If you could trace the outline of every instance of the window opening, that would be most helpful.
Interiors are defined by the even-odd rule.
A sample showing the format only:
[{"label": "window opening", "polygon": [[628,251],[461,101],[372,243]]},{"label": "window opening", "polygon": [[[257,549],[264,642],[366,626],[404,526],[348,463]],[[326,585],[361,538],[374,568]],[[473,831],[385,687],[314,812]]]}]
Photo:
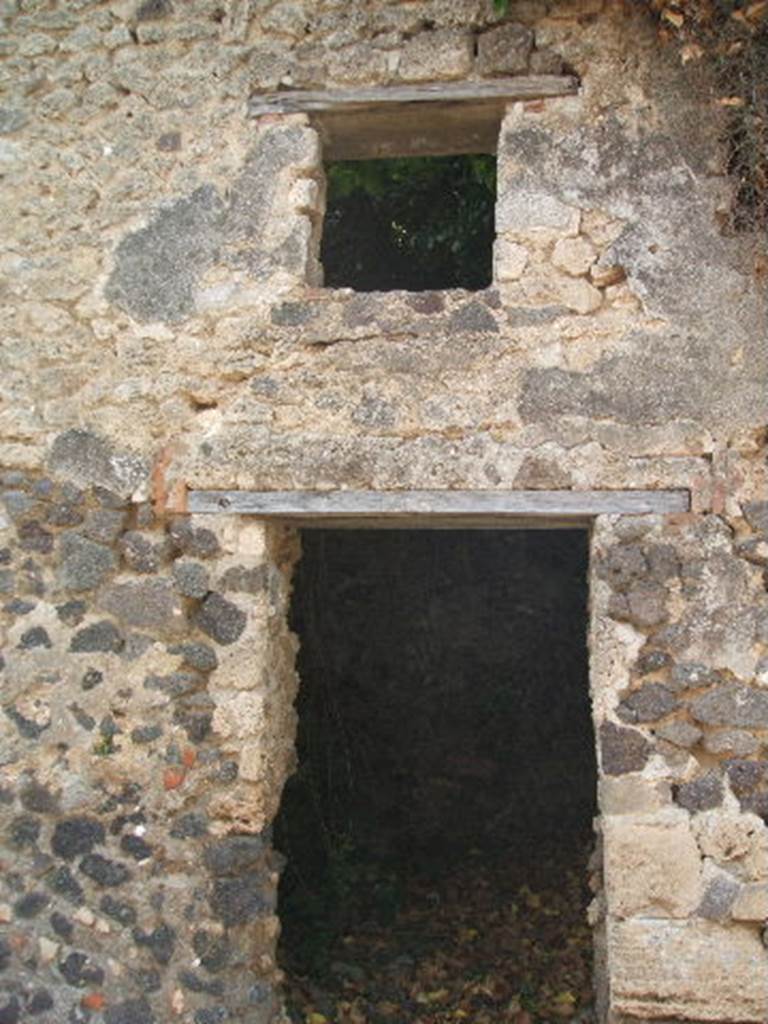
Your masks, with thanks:
[{"label": "window opening", "polygon": [[496,157],[490,154],[402,157],[371,160],[345,160],[326,163],[327,201],[321,249],[326,287],[348,287],[360,292],[398,290],[416,291],[461,288],[474,291],[488,287],[492,279],[492,255],[496,185]]},{"label": "window opening", "polygon": [[275,845],[287,859],[278,895],[282,934],[279,952],[291,1019],[436,1024],[457,1020],[484,1021],[587,1019],[591,1004],[592,937],[587,921],[587,859],[591,851],[596,779],[586,648],[588,536],[586,530],[318,530],[302,532],[303,554],[294,579],[291,625],[299,636],[298,769],[286,786],[275,828]]}]

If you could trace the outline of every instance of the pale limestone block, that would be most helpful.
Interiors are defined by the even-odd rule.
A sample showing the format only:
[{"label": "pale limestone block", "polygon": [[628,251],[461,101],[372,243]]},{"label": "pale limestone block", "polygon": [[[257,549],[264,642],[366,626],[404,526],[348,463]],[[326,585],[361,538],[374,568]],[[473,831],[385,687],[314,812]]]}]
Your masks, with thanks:
[{"label": "pale limestone block", "polygon": [[555,245],[552,256],[552,261],[556,267],[572,277],[579,277],[587,274],[595,261],[597,257],[595,250],[591,243],[583,237],[579,236],[574,238],[562,238]]},{"label": "pale limestone block", "polygon": [[214,691],[213,696],[217,703],[213,716],[213,730],[225,739],[245,739],[262,736],[265,726],[265,699],[262,694],[251,691]]},{"label": "pale limestone block", "polygon": [[619,1017],[705,1022],[764,1024],[768,1010],[768,972],[765,950],[755,929],[702,921],[635,920],[608,921],[607,932],[611,1012]]},{"label": "pale limestone block", "polygon": [[563,278],[558,283],[558,291],[561,302],[567,307],[578,314],[585,315],[595,312],[602,303],[602,294],[584,278]]},{"label": "pale limestone block", "polygon": [[563,203],[549,192],[527,188],[511,188],[500,196],[496,209],[496,227],[498,232],[508,231],[518,234],[542,229],[555,230],[564,234],[573,233],[574,229],[578,230],[579,210]]},{"label": "pale limestone block", "polygon": [[429,81],[458,78],[467,75],[471,69],[473,60],[473,40],[471,34],[463,29],[438,29],[438,30],[419,33],[406,42],[403,48],[399,65],[399,76],[404,81]]},{"label": "pale limestone block", "polygon": [[613,217],[601,210],[596,209],[592,210],[585,210],[582,215],[581,229],[599,249],[604,249],[613,243],[620,235],[623,229],[624,222]]},{"label": "pale limestone block", "polygon": [[266,750],[262,744],[246,744],[241,749],[239,761],[239,777],[245,781],[258,782],[264,782],[268,780],[269,776]]},{"label": "pale limestone block", "polygon": [[61,945],[45,937],[41,937],[38,942],[38,946],[40,958],[40,962],[44,967],[50,964],[56,959]]},{"label": "pale limestone block", "polygon": [[504,239],[498,239],[494,246],[494,254],[495,280],[502,282],[519,280],[523,273],[528,262],[528,252],[524,246]]},{"label": "pale limestone block", "polygon": [[732,916],[734,920],[745,921],[768,921],[768,883],[753,883],[743,887],[736,898],[732,908]]},{"label": "pale limestone block", "polygon": [[658,816],[656,820],[631,818],[627,816],[605,816],[603,822],[605,887],[610,916],[625,918],[634,916],[683,918],[691,914],[701,901],[701,861],[698,848],[686,818]]},{"label": "pale limestone block", "polygon": [[743,813],[718,809],[697,814],[692,818],[692,827],[702,854],[713,859],[716,863],[737,868],[741,877],[750,881],[768,881],[768,828],[759,816],[751,813]]},{"label": "pale limestone block", "polygon": [[671,805],[670,788],[668,784],[647,779],[633,773],[620,776],[605,776],[599,780],[599,805],[605,815],[646,814],[662,809]]}]

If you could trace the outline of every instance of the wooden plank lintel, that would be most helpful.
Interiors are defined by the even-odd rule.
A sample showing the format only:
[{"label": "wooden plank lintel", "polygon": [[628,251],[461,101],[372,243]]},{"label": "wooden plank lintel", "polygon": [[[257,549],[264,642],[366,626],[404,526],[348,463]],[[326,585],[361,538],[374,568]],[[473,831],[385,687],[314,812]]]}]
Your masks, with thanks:
[{"label": "wooden plank lintel", "polygon": [[547,75],[535,75],[475,81],[443,82],[366,87],[332,90],[285,90],[251,96],[248,106],[249,114],[254,117],[270,114],[303,113],[323,113],[360,110],[366,108],[420,103],[448,103],[483,102],[502,104],[517,101],[564,96],[576,93],[579,81],[573,76]]},{"label": "wooden plank lintel", "polygon": [[267,519],[277,519],[319,524],[365,525],[368,521],[396,525],[400,522],[448,525],[455,521],[466,524],[497,525],[509,520],[522,519],[554,525],[572,525],[602,514],[636,515],[687,512],[690,507],[690,496],[687,490],[499,491],[286,491],[190,490],[187,509],[193,513],[245,514]]}]

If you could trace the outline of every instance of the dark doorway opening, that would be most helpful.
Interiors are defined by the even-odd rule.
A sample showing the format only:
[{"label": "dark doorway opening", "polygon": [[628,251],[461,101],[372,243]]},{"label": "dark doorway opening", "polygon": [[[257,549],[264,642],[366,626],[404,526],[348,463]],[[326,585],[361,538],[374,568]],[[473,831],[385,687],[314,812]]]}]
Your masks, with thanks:
[{"label": "dark doorway opening", "polygon": [[348,287],[358,291],[385,291],[397,289],[416,291],[456,288],[479,290],[491,285],[496,185],[496,157],[483,154],[433,157],[403,157],[377,160],[339,161],[326,164],[327,200],[321,249],[326,287]]},{"label": "dark doorway opening", "polygon": [[588,858],[591,851],[596,779],[586,648],[588,539],[585,531],[310,530],[302,533],[303,553],[295,578],[291,627],[300,635],[298,769],[286,787],[275,830],[276,846],[287,859],[278,897],[282,929],[280,953],[293,1020],[442,1024],[448,1022],[588,1020],[591,1002],[591,933],[586,919]]}]

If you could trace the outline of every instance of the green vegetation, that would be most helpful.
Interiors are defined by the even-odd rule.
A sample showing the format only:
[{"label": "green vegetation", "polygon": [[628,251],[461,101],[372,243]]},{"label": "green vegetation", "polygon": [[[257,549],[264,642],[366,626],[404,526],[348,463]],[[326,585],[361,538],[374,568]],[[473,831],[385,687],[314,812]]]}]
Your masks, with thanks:
[{"label": "green vegetation", "polygon": [[381,160],[335,162],[327,165],[328,197],[322,253],[326,284],[331,287],[351,287],[361,291],[383,291],[395,289],[422,290],[462,287],[475,291],[490,284],[494,218],[496,159],[488,154],[467,156],[398,158]]}]

